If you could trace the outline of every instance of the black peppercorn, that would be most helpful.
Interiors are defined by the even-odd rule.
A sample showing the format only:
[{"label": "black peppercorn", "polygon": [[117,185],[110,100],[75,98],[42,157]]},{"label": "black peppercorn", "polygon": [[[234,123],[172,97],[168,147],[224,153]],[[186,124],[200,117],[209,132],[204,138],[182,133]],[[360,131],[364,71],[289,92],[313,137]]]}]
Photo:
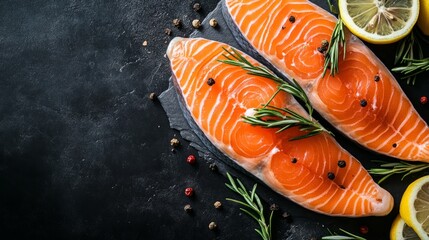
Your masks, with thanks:
[{"label": "black peppercorn", "polygon": [[209,166],[210,170],[214,171],[218,171],[216,170],[218,169],[216,164],[215,163],[211,163]]},{"label": "black peppercorn", "polygon": [[285,219],[287,223],[291,223],[292,221],[292,217],[288,212],[284,212],[282,215],[283,219]]},{"label": "black peppercorn", "polygon": [[297,159],[296,158],[292,158],[291,161],[292,163],[296,163],[297,161]]},{"label": "black peppercorn", "polygon": [[215,84],[215,80],[213,78],[209,78],[207,81],[207,83],[210,87],[211,86]]},{"label": "black peppercorn", "polygon": [[273,204],[270,205],[270,211],[275,211],[279,210],[279,206],[278,205],[273,203]]},{"label": "black peppercorn", "polygon": [[335,174],[331,172],[328,172],[328,177],[330,180],[334,180],[335,178]]},{"label": "black peppercorn", "polygon": [[395,148],[397,147],[397,143],[395,143],[391,146]]},{"label": "black peppercorn", "polygon": [[344,168],[346,166],[346,162],[344,160],[340,160],[338,161],[338,165],[340,168]]},{"label": "black peppercorn", "polygon": [[289,19],[290,22],[293,23],[294,23],[296,19],[295,18],[294,16],[290,16]]},{"label": "black peppercorn", "polygon": [[367,101],[365,99],[361,99],[363,100],[360,100],[360,105],[363,107],[367,106]]},{"label": "black peppercorn", "polygon": [[379,80],[380,82],[380,77],[381,76],[377,75],[374,77],[374,81],[378,82]]}]

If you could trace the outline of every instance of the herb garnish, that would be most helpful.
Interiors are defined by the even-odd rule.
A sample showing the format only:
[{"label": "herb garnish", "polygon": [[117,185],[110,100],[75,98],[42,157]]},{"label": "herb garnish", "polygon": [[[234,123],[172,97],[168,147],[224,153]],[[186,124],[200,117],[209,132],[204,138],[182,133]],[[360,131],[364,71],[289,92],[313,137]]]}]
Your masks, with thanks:
[{"label": "herb garnish", "polygon": [[339,235],[336,233],[335,232],[333,233],[329,230],[327,231],[329,231],[331,235],[329,236],[325,236],[320,239],[325,240],[366,240],[365,238],[361,237],[346,231],[346,230],[340,228],[339,230],[346,235]]},{"label": "herb garnish", "polygon": [[396,67],[391,70],[393,71],[400,72],[405,75],[403,78],[407,79],[407,84],[411,83],[414,84],[416,79],[416,75],[426,71],[429,71],[429,58],[419,59],[408,58],[404,58],[403,61],[407,64],[404,66]]},{"label": "herb garnish", "polygon": [[344,25],[342,20],[339,16],[336,24],[332,33],[329,46],[327,52],[326,50],[325,57],[324,68],[322,76],[325,76],[327,69],[330,68],[330,75],[333,76],[339,72],[339,68],[338,66],[339,62],[339,58],[340,46],[344,47],[343,48],[343,59],[345,59],[346,53],[346,43],[344,29]]},{"label": "herb garnish", "polygon": [[324,68],[323,72],[322,77],[324,77],[328,68],[332,69],[331,70],[330,75],[333,76],[339,72],[338,66],[340,46],[344,47],[343,48],[343,59],[345,58],[346,52],[346,43],[344,29],[344,25],[340,16],[339,15],[339,11],[337,6],[331,3],[331,0],[326,0],[329,7],[330,12],[338,16],[338,19],[331,36],[329,47],[325,53],[325,57]]},{"label": "herb garnish", "polygon": [[[220,62],[239,67],[247,71],[248,74],[252,75],[259,76],[273,80],[279,84],[278,89],[267,103],[261,108],[256,108],[253,116],[243,116],[244,122],[254,125],[269,128],[279,128],[278,132],[297,126],[302,131],[306,131],[307,133],[291,139],[294,140],[310,137],[322,132],[332,133],[326,129],[319,123],[313,120],[312,117],[313,109],[307,96],[304,91],[294,79],[291,83],[286,82],[264,66],[256,66],[251,63],[236,50],[233,47],[231,51],[224,48],[224,50],[230,55],[224,54],[224,57],[228,60],[219,60]],[[307,118],[294,111],[287,108],[279,108],[269,105],[272,100],[280,91],[283,91],[293,95],[303,102],[309,114],[309,118]]]},{"label": "herb garnish", "polygon": [[[287,108],[279,108],[269,105],[262,108],[255,109],[255,114],[252,116],[243,116],[244,122],[254,125],[261,126],[267,128],[279,128],[277,133],[292,127],[298,126],[301,131],[307,131],[307,133],[296,137],[291,138],[290,140],[298,140],[316,135],[322,132],[332,133],[327,130],[317,122],[308,119]],[[271,118],[275,117],[275,119]]]},{"label": "herb garnish", "polygon": [[395,174],[403,174],[402,178],[400,179],[402,180],[407,176],[414,173],[423,171],[424,170],[429,169],[429,164],[425,163],[412,163],[403,161],[391,163],[380,161],[376,161],[382,163],[379,168],[372,168],[368,170],[369,173],[375,175],[383,175],[385,176],[378,181],[379,184],[391,176]]},{"label": "herb garnish", "polygon": [[[407,80],[407,84],[415,84],[416,79],[416,75],[424,71],[418,68],[422,65],[414,63],[414,61],[420,61],[423,57],[423,52],[419,37],[416,33],[414,29],[413,31],[401,40],[396,51],[394,65],[403,64],[403,66],[396,67],[391,70],[395,72],[400,72],[406,75],[401,78]],[[429,70],[429,60],[426,60],[428,68]]]},{"label": "herb garnish", "polygon": [[236,179],[237,183],[234,180],[229,173],[226,173],[229,180],[229,183],[224,184],[234,192],[238,194],[242,197],[244,201],[234,199],[230,198],[225,199],[239,204],[247,208],[240,208],[240,210],[247,214],[257,221],[261,229],[255,229],[256,232],[261,236],[263,240],[271,240],[271,225],[272,223],[273,211],[271,211],[267,224],[264,214],[264,210],[263,206],[259,197],[256,193],[257,184],[254,185],[251,191],[248,191],[239,179]]}]

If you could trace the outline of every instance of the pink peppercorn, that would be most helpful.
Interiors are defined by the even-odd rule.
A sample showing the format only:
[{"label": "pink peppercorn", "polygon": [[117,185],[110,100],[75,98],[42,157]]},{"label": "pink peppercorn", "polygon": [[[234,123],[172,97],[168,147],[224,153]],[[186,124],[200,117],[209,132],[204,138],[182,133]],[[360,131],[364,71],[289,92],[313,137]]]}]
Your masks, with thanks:
[{"label": "pink peppercorn", "polygon": [[188,163],[192,165],[196,163],[196,157],[195,156],[191,154],[191,155],[188,156],[186,160],[187,162]]},{"label": "pink peppercorn", "polygon": [[193,196],[194,192],[193,188],[189,187],[185,189],[185,194],[188,198],[189,197]]}]

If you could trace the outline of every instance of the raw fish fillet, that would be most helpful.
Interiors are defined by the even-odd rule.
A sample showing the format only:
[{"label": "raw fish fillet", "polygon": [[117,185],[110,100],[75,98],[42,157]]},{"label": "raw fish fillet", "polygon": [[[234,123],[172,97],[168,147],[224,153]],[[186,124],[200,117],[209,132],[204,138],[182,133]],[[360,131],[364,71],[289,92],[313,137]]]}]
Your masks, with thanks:
[{"label": "raw fish fillet", "polygon": [[[393,207],[393,198],[388,192],[375,183],[360,162],[340,146],[331,135],[324,133],[300,140],[290,141],[291,138],[302,135],[302,131],[295,127],[276,134],[277,129],[259,127],[243,122],[242,115],[252,115],[255,108],[260,108],[262,103],[266,103],[277,90],[277,83],[263,77],[248,75],[244,69],[217,61],[226,59],[222,54],[226,53],[222,48],[231,49],[227,44],[200,38],[188,39],[176,37],[170,42],[167,53],[172,69],[174,82],[185,114],[195,127],[196,134],[209,140],[212,145],[218,149],[236,164],[262,181],[278,193],[311,210],[328,215],[356,217],[387,215]],[[292,96],[282,92],[274,98],[270,105],[282,108],[286,107],[304,116],[309,116]],[[241,52],[252,64],[260,64]],[[213,81],[208,85],[210,77]]]},{"label": "raw fish fillet", "polygon": [[342,59],[343,48],[339,54],[339,73],[331,77],[329,69],[323,78],[324,54],[318,51],[323,40],[330,40],[337,19],[325,10],[307,0],[224,0],[223,12],[227,22],[241,45],[253,56],[260,55],[279,72],[289,79],[295,79],[306,92],[314,108],[330,123],[350,138],[369,149],[385,155],[404,160],[429,162],[429,129],[426,123],[419,115],[391,73],[369,48],[353,35],[347,31],[346,36],[347,43],[345,60]]}]

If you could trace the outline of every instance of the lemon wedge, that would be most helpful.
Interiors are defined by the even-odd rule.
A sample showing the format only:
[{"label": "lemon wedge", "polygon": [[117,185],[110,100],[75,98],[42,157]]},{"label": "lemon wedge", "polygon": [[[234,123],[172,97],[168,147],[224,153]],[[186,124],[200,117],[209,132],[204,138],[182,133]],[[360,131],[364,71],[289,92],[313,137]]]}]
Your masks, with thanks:
[{"label": "lemon wedge", "polygon": [[384,44],[396,42],[408,34],[416,23],[419,15],[419,0],[338,0],[340,15],[344,23],[351,32],[363,40],[375,44]]},{"label": "lemon wedge", "polygon": [[419,236],[418,236],[412,228],[407,225],[406,224],[404,220],[398,215],[395,219],[392,225],[390,233],[390,240],[420,240]]},{"label": "lemon wedge", "polygon": [[400,215],[407,225],[413,228],[413,229],[418,235],[422,240],[429,240],[429,174],[416,180],[408,186],[403,195],[401,200],[400,207]]},{"label": "lemon wedge", "polygon": [[429,36],[429,1],[427,0],[420,0],[420,10],[418,19],[417,24],[418,26],[424,34]]}]

